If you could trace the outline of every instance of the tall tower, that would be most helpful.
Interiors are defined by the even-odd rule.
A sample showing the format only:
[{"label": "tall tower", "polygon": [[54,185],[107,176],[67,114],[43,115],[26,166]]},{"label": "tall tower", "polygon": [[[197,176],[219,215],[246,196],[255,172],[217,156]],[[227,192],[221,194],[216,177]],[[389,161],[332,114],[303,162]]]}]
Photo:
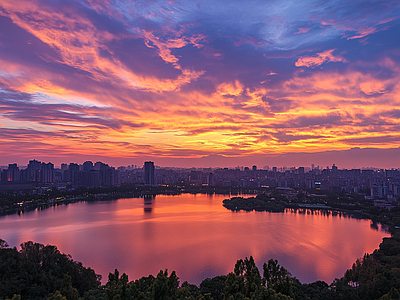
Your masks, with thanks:
[{"label": "tall tower", "polygon": [[148,161],[144,163],[145,182],[146,185],[154,185],[155,181],[154,176],[154,171],[155,167],[154,166],[154,162]]}]

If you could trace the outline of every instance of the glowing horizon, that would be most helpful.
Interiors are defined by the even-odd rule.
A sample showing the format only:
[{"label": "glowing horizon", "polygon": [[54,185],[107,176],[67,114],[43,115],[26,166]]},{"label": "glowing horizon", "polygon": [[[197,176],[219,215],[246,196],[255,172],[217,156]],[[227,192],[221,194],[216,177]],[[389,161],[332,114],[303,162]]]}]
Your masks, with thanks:
[{"label": "glowing horizon", "polygon": [[[50,161],[86,160],[92,157],[129,164],[143,157],[166,159],[197,159],[210,156],[234,158],[235,162],[255,160],[264,156],[272,157],[333,151],[348,153],[354,148],[373,149],[380,153],[394,150],[400,155],[400,3],[396,1],[360,1],[356,3],[312,1],[225,2],[219,1],[142,1],[74,0],[64,1],[28,0],[0,1],[0,164],[27,161],[34,158]],[[365,158],[365,166],[387,165],[371,162],[372,154]],[[392,167],[400,167],[400,159],[394,160]]]}]

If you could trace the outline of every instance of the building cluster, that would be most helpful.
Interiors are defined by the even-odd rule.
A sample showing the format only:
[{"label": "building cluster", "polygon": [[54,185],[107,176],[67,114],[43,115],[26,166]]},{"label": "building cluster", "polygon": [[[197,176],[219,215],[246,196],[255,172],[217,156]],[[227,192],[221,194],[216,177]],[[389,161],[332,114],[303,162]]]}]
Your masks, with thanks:
[{"label": "building cluster", "polygon": [[74,188],[85,187],[102,187],[117,186],[123,184],[158,185],[203,186],[256,188],[265,187],[327,190],[333,192],[362,193],[377,198],[398,198],[400,194],[400,169],[339,169],[335,164],[331,167],[321,168],[310,167],[288,168],[266,167],[259,169],[255,166],[251,167],[221,168],[167,168],[155,167],[154,162],[148,161],[144,163],[143,167],[135,165],[124,167],[115,168],[101,162],[94,163],[87,161],[80,165],[75,163],[62,164],[60,168],[54,168],[53,163],[45,163],[35,160],[31,160],[26,168],[19,168],[15,163],[1,169],[1,182],[27,182],[46,185],[55,184],[70,186]]},{"label": "building cluster", "polygon": [[1,172],[1,178],[0,176],[1,181],[9,181],[13,182],[18,181],[16,182],[25,181],[34,182],[46,184],[55,182],[54,164],[50,163],[46,163],[35,160],[30,160],[28,166],[24,169],[19,169],[16,163],[12,164],[9,164],[7,169],[2,169]]},{"label": "building cluster", "polygon": [[118,172],[115,168],[101,162],[96,162],[94,165],[91,161],[87,161],[80,165],[75,163],[66,164],[62,164],[60,168],[54,168],[54,164],[41,162],[36,160],[31,160],[26,168],[21,169],[15,164],[9,164],[8,167],[1,170],[1,181],[20,183],[33,183],[46,185],[57,184],[65,184],[75,188],[84,187],[101,187],[115,186],[119,184],[119,179]]},{"label": "building cluster", "polygon": [[[383,197],[400,197],[400,169],[339,169],[335,164],[331,167],[327,167],[324,169],[318,167],[280,168],[274,167],[270,170],[267,166],[263,169],[257,169],[256,165],[251,168],[247,167],[227,168],[193,168],[189,169],[185,168],[156,168],[154,172],[154,185],[163,185],[202,186],[257,188],[263,187],[326,190],[333,192],[364,193],[378,198]],[[121,183],[144,183],[143,176],[143,169],[131,166],[118,168]],[[151,182],[146,181],[147,185]]]}]

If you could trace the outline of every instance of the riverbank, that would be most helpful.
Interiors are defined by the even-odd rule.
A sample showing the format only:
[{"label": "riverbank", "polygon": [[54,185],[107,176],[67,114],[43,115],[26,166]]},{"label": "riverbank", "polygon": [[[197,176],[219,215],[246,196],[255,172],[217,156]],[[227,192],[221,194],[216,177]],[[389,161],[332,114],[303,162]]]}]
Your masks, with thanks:
[{"label": "riverbank", "polygon": [[322,198],[319,196],[316,198],[312,195],[303,194],[299,197],[291,195],[288,197],[284,194],[280,194],[275,191],[272,193],[262,193],[255,197],[234,197],[223,200],[223,206],[232,211],[253,211],[282,212],[286,209],[290,209],[299,210],[304,209],[330,211],[334,214],[337,213],[344,213],[350,215],[355,218],[362,219],[368,219],[375,223],[379,223],[388,227],[390,233],[393,233],[396,229],[400,227],[400,212],[397,206],[390,210],[374,205],[374,203],[368,200],[362,201],[355,199],[347,198],[345,203],[340,198],[334,199],[342,201],[330,201],[328,197]]},{"label": "riverbank", "polygon": [[157,195],[178,195],[184,193],[188,193],[195,194],[199,193],[210,194],[223,194],[230,195],[255,194],[263,192],[265,189],[261,188],[257,189],[232,188],[203,186],[198,187],[166,186],[146,186],[126,185],[126,186],[103,188],[94,188],[90,189],[84,188],[79,189],[61,190],[54,188],[50,188],[46,190],[41,194],[26,195],[20,194],[0,194],[0,215],[20,214],[26,211],[31,211],[37,209],[46,209],[53,206],[67,204],[82,201],[86,201],[90,202],[95,201],[114,200],[122,198],[134,198],[149,197]]}]

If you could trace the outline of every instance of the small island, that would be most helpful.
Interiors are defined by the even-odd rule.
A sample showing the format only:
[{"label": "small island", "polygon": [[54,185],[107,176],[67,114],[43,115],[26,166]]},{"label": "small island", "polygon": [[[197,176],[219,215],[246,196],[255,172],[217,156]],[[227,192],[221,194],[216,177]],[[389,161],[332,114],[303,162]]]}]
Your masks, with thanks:
[{"label": "small island", "polygon": [[372,221],[374,226],[379,223],[387,227],[388,231],[393,234],[395,230],[400,228],[400,207],[392,205],[391,206],[383,205],[380,200],[374,200],[357,194],[341,193],[334,193],[327,191],[321,192],[297,190],[285,188],[276,188],[251,197],[234,197],[223,200],[222,205],[226,208],[234,212],[244,211],[248,212],[252,211],[263,212],[261,211],[276,213],[283,212],[287,209],[292,209],[304,212],[307,210],[321,210],[328,214],[336,215],[340,214],[362,219],[368,219]]},{"label": "small island", "polygon": [[223,206],[230,210],[235,211],[241,211],[239,210],[248,211],[253,211],[253,210],[257,211],[278,212],[284,212],[285,207],[288,207],[288,203],[282,201],[278,201],[274,198],[270,198],[264,194],[257,195],[259,196],[246,198],[240,197],[235,197],[228,199],[223,200]]}]

